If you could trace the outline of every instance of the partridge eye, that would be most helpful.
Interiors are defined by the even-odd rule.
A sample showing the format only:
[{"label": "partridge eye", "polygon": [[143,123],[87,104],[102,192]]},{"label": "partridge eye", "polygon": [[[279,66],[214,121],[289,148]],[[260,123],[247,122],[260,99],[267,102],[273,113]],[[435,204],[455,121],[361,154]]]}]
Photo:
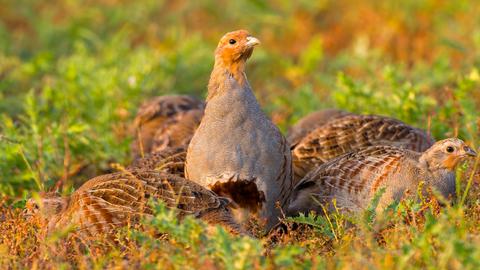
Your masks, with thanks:
[{"label": "partridge eye", "polygon": [[229,42],[231,44],[235,44],[236,42],[236,40],[232,39],[230,39]]},{"label": "partridge eye", "polygon": [[39,206],[35,204],[34,207],[34,209],[39,209]]},{"label": "partridge eye", "polygon": [[447,152],[450,153],[454,152],[455,149],[451,146],[448,146],[446,149]]}]

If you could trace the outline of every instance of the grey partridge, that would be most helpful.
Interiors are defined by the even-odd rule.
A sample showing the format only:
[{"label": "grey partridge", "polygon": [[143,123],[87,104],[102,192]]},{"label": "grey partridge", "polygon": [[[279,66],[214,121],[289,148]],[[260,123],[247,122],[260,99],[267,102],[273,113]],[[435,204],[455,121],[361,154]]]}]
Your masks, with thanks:
[{"label": "grey partridge", "polygon": [[132,143],[131,148],[133,158],[143,157],[144,154],[160,151],[173,147],[187,147],[203,115],[204,103],[192,97],[183,95],[169,95],[157,97],[143,104],[138,111],[133,125],[135,134],[135,139]]},{"label": "grey partridge", "polygon": [[80,237],[85,240],[94,239],[96,235],[101,234],[111,235],[118,228],[138,222],[140,217],[152,215],[152,210],[148,203],[149,199],[161,201],[169,208],[176,210],[179,218],[190,215],[203,220],[210,224],[218,224],[223,226],[232,233],[242,233],[241,229],[234,221],[229,208],[230,200],[218,196],[211,191],[193,182],[177,176],[155,171],[132,170],[104,175],[93,178],[85,183],[69,197],[61,197],[49,194],[42,197],[40,201],[30,199],[27,203],[27,213],[32,214],[39,214],[48,221],[47,233],[63,228],[73,227]]},{"label": "grey partridge", "polygon": [[436,143],[430,148],[421,153],[393,146],[375,146],[367,147],[357,151],[342,155],[319,166],[306,175],[295,187],[292,193],[288,211],[288,215],[295,215],[299,213],[306,213],[313,211],[323,215],[322,206],[331,211],[335,208],[332,201],[336,200],[336,209],[348,212],[357,212],[368,207],[374,195],[382,188],[386,189],[380,198],[377,210],[383,209],[390,204],[401,199],[409,191],[415,195],[418,185],[423,180],[425,184],[424,188],[430,188],[437,191],[445,198],[455,195],[455,168],[459,162],[470,156],[476,156],[476,152],[466,145],[463,141],[456,138],[450,138]]},{"label": "grey partridge", "polygon": [[320,126],[324,125],[330,121],[347,115],[351,115],[351,113],[342,110],[336,109],[325,109],[323,110],[315,111],[298,120],[296,124],[289,128],[287,135],[287,140],[291,145],[295,145],[310,132]]},{"label": "grey partridge", "polygon": [[434,141],[432,137],[422,130],[410,126],[398,120],[384,116],[374,115],[348,115],[330,121],[323,125],[318,127],[310,132],[295,144],[291,145],[294,173],[294,182],[296,183],[301,179],[313,168],[331,159],[348,152],[369,146],[380,145],[391,145],[415,151],[424,151],[430,147]]},{"label": "grey partridge", "polygon": [[245,67],[247,59],[252,55],[254,47],[259,41],[244,30],[227,33],[221,38],[215,53],[215,64],[209,81],[207,103],[204,116],[187,150],[185,174],[187,178],[213,190],[219,195],[231,197],[242,209],[247,209],[251,213],[260,213],[260,218],[267,221],[266,228],[268,230],[277,223],[281,212],[276,203],[282,208],[286,206],[287,198],[292,187],[291,176],[291,154],[286,140],[282,135],[279,130],[263,112],[254,95],[245,74]]}]

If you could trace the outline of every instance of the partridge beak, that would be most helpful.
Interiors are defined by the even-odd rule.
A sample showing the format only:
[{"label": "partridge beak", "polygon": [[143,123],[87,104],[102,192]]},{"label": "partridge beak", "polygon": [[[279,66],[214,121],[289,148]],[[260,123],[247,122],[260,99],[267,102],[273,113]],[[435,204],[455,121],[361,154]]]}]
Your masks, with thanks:
[{"label": "partridge beak", "polygon": [[253,47],[260,44],[260,42],[257,38],[250,36],[249,37],[248,35],[247,40],[246,46],[251,48],[252,47]]},{"label": "partridge beak", "polygon": [[475,151],[471,148],[467,146],[464,146],[465,155],[469,156],[476,157],[477,155],[476,151]]}]

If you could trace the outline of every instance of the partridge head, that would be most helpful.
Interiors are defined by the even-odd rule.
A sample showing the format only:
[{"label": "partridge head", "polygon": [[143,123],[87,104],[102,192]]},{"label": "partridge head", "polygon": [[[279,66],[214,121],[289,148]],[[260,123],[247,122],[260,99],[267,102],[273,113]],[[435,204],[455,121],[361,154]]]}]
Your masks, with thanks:
[{"label": "partridge head", "polygon": [[49,219],[55,215],[63,211],[67,207],[68,203],[68,199],[55,192],[49,192],[45,193],[40,193],[38,197],[28,199],[26,203],[24,213],[28,216],[38,215],[45,219]]},{"label": "partridge head", "polygon": [[255,46],[260,44],[260,41],[256,38],[250,35],[249,31],[243,30],[239,30],[237,31],[229,32],[222,37],[219,42],[215,54],[215,65],[209,81],[207,102],[217,94],[219,94],[227,90],[222,85],[225,81],[225,76],[233,77],[238,84],[242,86],[249,83],[248,82],[244,73],[245,72],[246,62],[251,56]]},{"label": "partridge head", "polygon": [[446,171],[450,172],[454,171],[458,164],[462,161],[469,157],[474,157],[478,154],[472,148],[465,144],[462,140],[455,138],[451,138],[439,141],[430,148],[424,152],[420,158],[420,163],[431,172],[442,171]]},{"label": "partridge head", "polygon": [[419,159],[419,166],[430,173],[431,177],[428,178],[430,182],[428,184],[433,187],[446,198],[451,197],[455,197],[455,170],[458,164],[470,157],[474,157],[478,154],[474,150],[467,145],[462,140],[455,138],[449,138],[435,143],[432,147],[425,151]]}]

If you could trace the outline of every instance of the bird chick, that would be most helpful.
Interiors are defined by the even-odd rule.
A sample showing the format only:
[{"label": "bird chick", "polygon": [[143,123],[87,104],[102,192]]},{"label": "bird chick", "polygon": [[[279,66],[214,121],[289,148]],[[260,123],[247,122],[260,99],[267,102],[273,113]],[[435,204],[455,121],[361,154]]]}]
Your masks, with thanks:
[{"label": "bird chick", "polygon": [[153,100],[146,102],[140,107],[133,124],[134,134],[135,139],[131,145],[131,151],[134,158],[142,157],[146,154],[164,150],[171,147],[187,147],[203,115],[204,103],[192,97],[183,95],[168,95],[154,98]]},{"label": "bird chick", "polygon": [[254,95],[246,77],[245,68],[247,59],[252,55],[254,47],[261,42],[243,29],[225,34],[221,39],[215,52],[215,62],[208,86],[207,103],[204,116],[188,147],[185,174],[187,178],[213,190],[218,194],[232,198],[241,208],[246,209],[252,213],[260,213],[261,218],[267,221],[267,231],[279,221],[280,211],[276,206],[278,201],[281,208],[286,206],[287,198],[291,188],[291,156],[288,144],[278,129],[263,112]]},{"label": "bird chick", "polygon": [[321,126],[311,131],[304,137],[295,144],[291,145],[294,171],[294,183],[298,182],[312,169],[340,155],[369,146],[380,145],[390,145],[415,151],[424,151],[430,147],[434,141],[432,137],[422,130],[410,126],[396,119],[377,115],[353,115],[345,116],[332,120]]},{"label": "bird chick", "polygon": [[[422,153],[412,151],[393,146],[372,146],[350,153],[341,156],[321,165],[313,170],[295,186],[291,197],[288,211],[288,215],[306,214],[311,211],[323,214],[322,205],[331,211],[336,210],[351,212],[357,212],[367,208],[373,197],[381,188],[385,188],[378,205],[377,210],[381,210],[390,204],[403,198],[407,190],[415,194],[419,183],[424,181],[425,187],[436,191],[446,198],[455,196],[455,167],[467,157],[476,156],[476,152],[459,139],[455,138],[450,138],[438,142]],[[336,201],[336,209],[333,205],[334,200]]]}]

